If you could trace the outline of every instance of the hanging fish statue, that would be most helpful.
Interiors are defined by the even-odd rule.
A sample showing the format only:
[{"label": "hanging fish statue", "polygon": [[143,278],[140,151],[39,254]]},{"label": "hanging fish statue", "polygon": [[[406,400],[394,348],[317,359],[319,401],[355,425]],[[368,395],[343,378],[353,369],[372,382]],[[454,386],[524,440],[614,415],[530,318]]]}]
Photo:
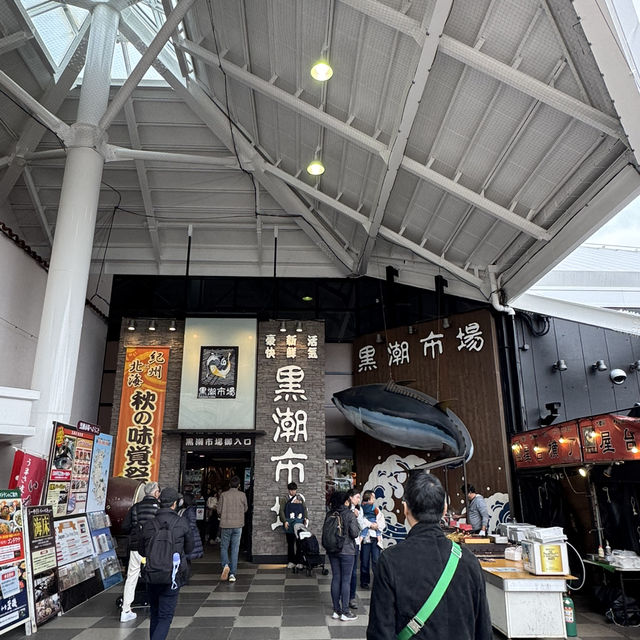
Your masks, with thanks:
[{"label": "hanging fish statue", "polygon": [[332,401],[344,416],[358,429],[372,437],[392,445],[433,452],[442,452],[445,457],[464,457],[467,462],[472,458],[474,448],[469,432],[462,421],[450,410],[425,393],[390,381],[386,383],[363,385],[349,388],[333,394]]}]

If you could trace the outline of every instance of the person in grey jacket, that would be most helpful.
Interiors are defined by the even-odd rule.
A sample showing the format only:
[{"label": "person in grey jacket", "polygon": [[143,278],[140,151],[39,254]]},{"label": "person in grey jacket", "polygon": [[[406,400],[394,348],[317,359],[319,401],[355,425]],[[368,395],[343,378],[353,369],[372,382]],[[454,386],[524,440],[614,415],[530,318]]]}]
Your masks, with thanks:
[{"label": "person in grey jacket", "polygon": [[331,497],[330,513],[338,510],[342,523],[342,530],[344,537],[343,547],[338,554],[328,553],[332,573],[331,594],[333,605],[333,611],[332,618],[344,621],[356,620],[357,616],[351,612],[349,607],[350,585],[353,566],[356,556],[356,539],[360,534],[360,527],[355,516],[350,507],[350,500],[346,492],[335,492]]},{"label": "person in grey jacket", "polygon": [[220,580],[236,581],[235,573],[237,569],[238,555],[245,515],[248,508],[247,501],[245,494],[239,490],[240,480],[237,475],[230,479],[230,488],[221,494],[218,504],[218,512],[220,516],[221,542],[221,562],[223,569]]},{"label": "person in grey jacket", "polygon": [[478,533],[483,536],[487,534],[489,523],[489,513],[483,496],[477,493],[475,488],[472,484],[462,485],[461,490],[466,493],[469,502],[468,507],[467,520],[472,528],[472,533]]}]

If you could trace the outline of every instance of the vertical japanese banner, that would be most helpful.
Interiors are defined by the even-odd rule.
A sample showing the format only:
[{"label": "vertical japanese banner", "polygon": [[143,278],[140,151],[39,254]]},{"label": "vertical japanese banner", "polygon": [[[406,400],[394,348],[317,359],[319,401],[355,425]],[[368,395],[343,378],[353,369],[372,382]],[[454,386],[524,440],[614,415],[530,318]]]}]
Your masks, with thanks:
[{"label": "vertical japanese banner", "polygon": [[19,489],[12,490],[0,490],[0,632],[21,624],[28,618],[28,598],[26,586],[27,576],[22,527],[23,519],[22,506]]},{"label": "vertical japanese banner", "polygon": [[15,454],[8,489],[20,489],[23,506],[38,505],[40,501],[45,482],[47,467],[48,463],[46,459],[30,454],[18,449]]},{"label": "vertical japanese banner", "polygon": [[168,369],[169,347],[128,347],[126,352],[114,464],[114,475],[144,481],[157,480],[158,475]]}]

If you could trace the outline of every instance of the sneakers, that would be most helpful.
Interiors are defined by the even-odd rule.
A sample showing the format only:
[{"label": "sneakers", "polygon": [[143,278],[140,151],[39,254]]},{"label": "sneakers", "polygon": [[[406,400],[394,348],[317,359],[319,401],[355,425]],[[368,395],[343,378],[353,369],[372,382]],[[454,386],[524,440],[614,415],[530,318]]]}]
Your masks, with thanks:
[{"label": "sneakers", "polygon": [[228,579],[229,582],[235,582],[236,580],[236,579],[235,575],[231,574]]},{"label": "sneakers", "polygon": [[221,574],[220,580],[225,581],[228,579],[230,571],[230,569],[228,565],[225,565]]},{"label": "sneakers", "polygon": [[352,609],[358,609],[358,607],[357,600],[354,598],[349,601],[349,608]]},{"label": "sneakers", "polygon": [[295,568],[295,564],[293,562],[289,562],[287,565],[287,569],[293,569]]},{"label": "sneakers", "polygon": [[120,622],[122,623],[131,621],[137,618],[137,614],[130,610],[128,611],[122,611],[120,617]]},{"label": "sneakers", "polygon": [[359,617],[353,613],[349,612],[350,613],[342,614],[340,617],[341,621],[351,621],[355,620]]},{"label": "sneakers", "polygon": [[304,569],[304,565],[299,563],[299,564],[296,565],[296,569],[298,570],[302,570]]},{"label": "sneakers", "polygon": [[342,615],[335,611],[334,610],[331,617],[336,620],[339,619],[340,619],[341,616]]}]

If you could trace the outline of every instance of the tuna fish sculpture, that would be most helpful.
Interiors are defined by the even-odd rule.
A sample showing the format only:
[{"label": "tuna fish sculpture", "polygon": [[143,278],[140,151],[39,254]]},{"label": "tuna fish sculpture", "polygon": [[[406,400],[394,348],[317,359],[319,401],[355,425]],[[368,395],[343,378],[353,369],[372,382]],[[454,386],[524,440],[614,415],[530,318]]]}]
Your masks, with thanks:
[{"label": "tuna fish sculpture", "polygon": [[333,394],[332,402],[355,427],[374,438],[393,445],[433,452],[440,452],[447,457],[464,457],[467,463],[473,455],[473,443],[467,429],[461,420],[450,410],[439,405],[435,399],[421,392],[391,381],[386,384],[372,384],[353,387]]}]

